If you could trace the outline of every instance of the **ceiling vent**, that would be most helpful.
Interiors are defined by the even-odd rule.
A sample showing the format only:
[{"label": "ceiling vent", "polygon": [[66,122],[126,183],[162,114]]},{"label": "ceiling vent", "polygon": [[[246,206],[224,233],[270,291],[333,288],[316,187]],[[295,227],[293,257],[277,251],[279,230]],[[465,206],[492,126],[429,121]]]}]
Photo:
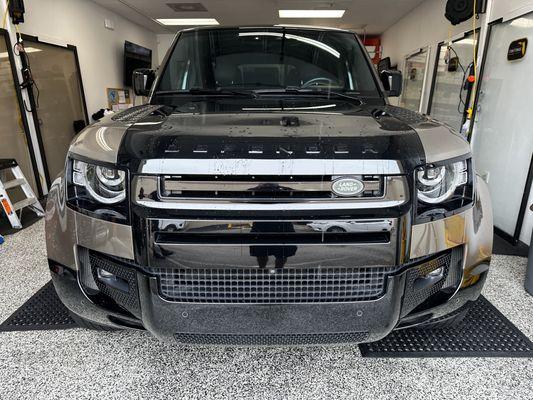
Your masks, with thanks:
[{"label": "ceiling vent", "polygon": [[167,4],[170,8],[176,12],[203,12],[207,11],[206,7],[203,4],[199,3],[167,3]]}]

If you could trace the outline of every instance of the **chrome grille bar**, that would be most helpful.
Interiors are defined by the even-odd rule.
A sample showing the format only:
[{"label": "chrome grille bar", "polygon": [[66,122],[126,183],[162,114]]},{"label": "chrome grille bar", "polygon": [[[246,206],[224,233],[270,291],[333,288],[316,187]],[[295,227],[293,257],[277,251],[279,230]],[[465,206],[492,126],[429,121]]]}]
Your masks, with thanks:
[{"label": "chrome grille bar", "polygon": [[258,198],[243,196],[234,198],[211,196],[206,197],[188,196],[169,196],[161,190],[160,176],[135,176],[132,182],[133,201],[137,204],[145,207],[163,209],[198,210],[222,210],[244,211],[251,210],[262,211],[279,210],[279,204],[283,204],[284,210],[315,210],[326,209],[345,210],[380,209],[401,206],[409,201],[408,185],[404,176],[383,177],[383,194],[378,197],[360,197],[332,198],[332,196],[313,196],[312,191],[307,197],[284,197]]},{"label": "chrome grille bar", "polygon": [[143,161],[139,173],[149,175],[171,175],[175,174],[192,175],[212,175],[253,176],[276,175],[280,176],[303,175],[329,175],[333,176],[344,175],[399,175],[404,172],[398,161],[392,160],[375,160],[371,159],[365,160],[323,159],[193,159],[152,159]]}]

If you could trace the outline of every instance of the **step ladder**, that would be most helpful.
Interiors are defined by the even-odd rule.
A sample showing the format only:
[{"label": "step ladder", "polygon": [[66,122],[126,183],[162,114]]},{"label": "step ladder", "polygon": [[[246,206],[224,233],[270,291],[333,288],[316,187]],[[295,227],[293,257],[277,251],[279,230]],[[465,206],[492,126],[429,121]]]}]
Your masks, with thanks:
[{"label": "step ladder", "polygon": [[[15,229],[22,229],[22,225],[19,216],[17,215],[17,211],[21,211],[23,208],[27,207],[36,213],[40,217],[44,216],[44,211],[42,207],[21,170],[15,159],[0,159],[0,172],[7,170],[9,170],[14,179],[3,182],[0,175],[0,202],[5,213],[11,225]],[[7,191],[19,187],[20,187],[26,198],[14,204],[11,201]]]}]

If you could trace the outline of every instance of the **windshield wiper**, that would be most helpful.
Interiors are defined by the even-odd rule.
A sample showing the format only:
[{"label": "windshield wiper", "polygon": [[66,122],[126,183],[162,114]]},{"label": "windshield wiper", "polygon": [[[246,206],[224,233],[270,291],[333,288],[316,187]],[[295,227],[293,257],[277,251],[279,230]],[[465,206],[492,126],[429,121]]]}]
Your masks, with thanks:
[{"label": "windshield wiper", "polygon": [[258,96],[252,91],[242,91],[227,89],[214,89],[194,88],[190,88],[192,89],[184,90],[156,91],[155,96],[160,96],[183,95],[200,95],[211,96],[215,95],[224,96],[242,96],[254,98]]},{"label": "windshield wiper", "polygon": [[304,89],[296,87],[288,87],[281,89],[261,89],[253,91],[256,95],[281,94],[288,94],[305,95],[321,97],[330,98],[342,98],[357,101],[361,106],[364,102],[361,97],[354,96],[340,92],[312,89]]}]

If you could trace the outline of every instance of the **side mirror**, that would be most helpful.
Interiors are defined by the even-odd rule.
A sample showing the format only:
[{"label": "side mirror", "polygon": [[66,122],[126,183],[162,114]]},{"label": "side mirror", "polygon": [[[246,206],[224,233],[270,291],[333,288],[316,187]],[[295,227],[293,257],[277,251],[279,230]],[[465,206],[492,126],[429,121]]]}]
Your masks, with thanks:
[{"label": "side mirror", "polygon": [[385,70],[380,73],[381,80],[386,91],[389,97],[397,97],[401,96],[403,83],[402,72],[398,71]]},{"label": "side mirror", "polygon": [[132,78],[133,85],[133,89],[134,93],[138,96],[148,96],[150,93],[153,84],[155,80],[155,71],[150,69],[137,69],[133,71],[133,80]]}]

